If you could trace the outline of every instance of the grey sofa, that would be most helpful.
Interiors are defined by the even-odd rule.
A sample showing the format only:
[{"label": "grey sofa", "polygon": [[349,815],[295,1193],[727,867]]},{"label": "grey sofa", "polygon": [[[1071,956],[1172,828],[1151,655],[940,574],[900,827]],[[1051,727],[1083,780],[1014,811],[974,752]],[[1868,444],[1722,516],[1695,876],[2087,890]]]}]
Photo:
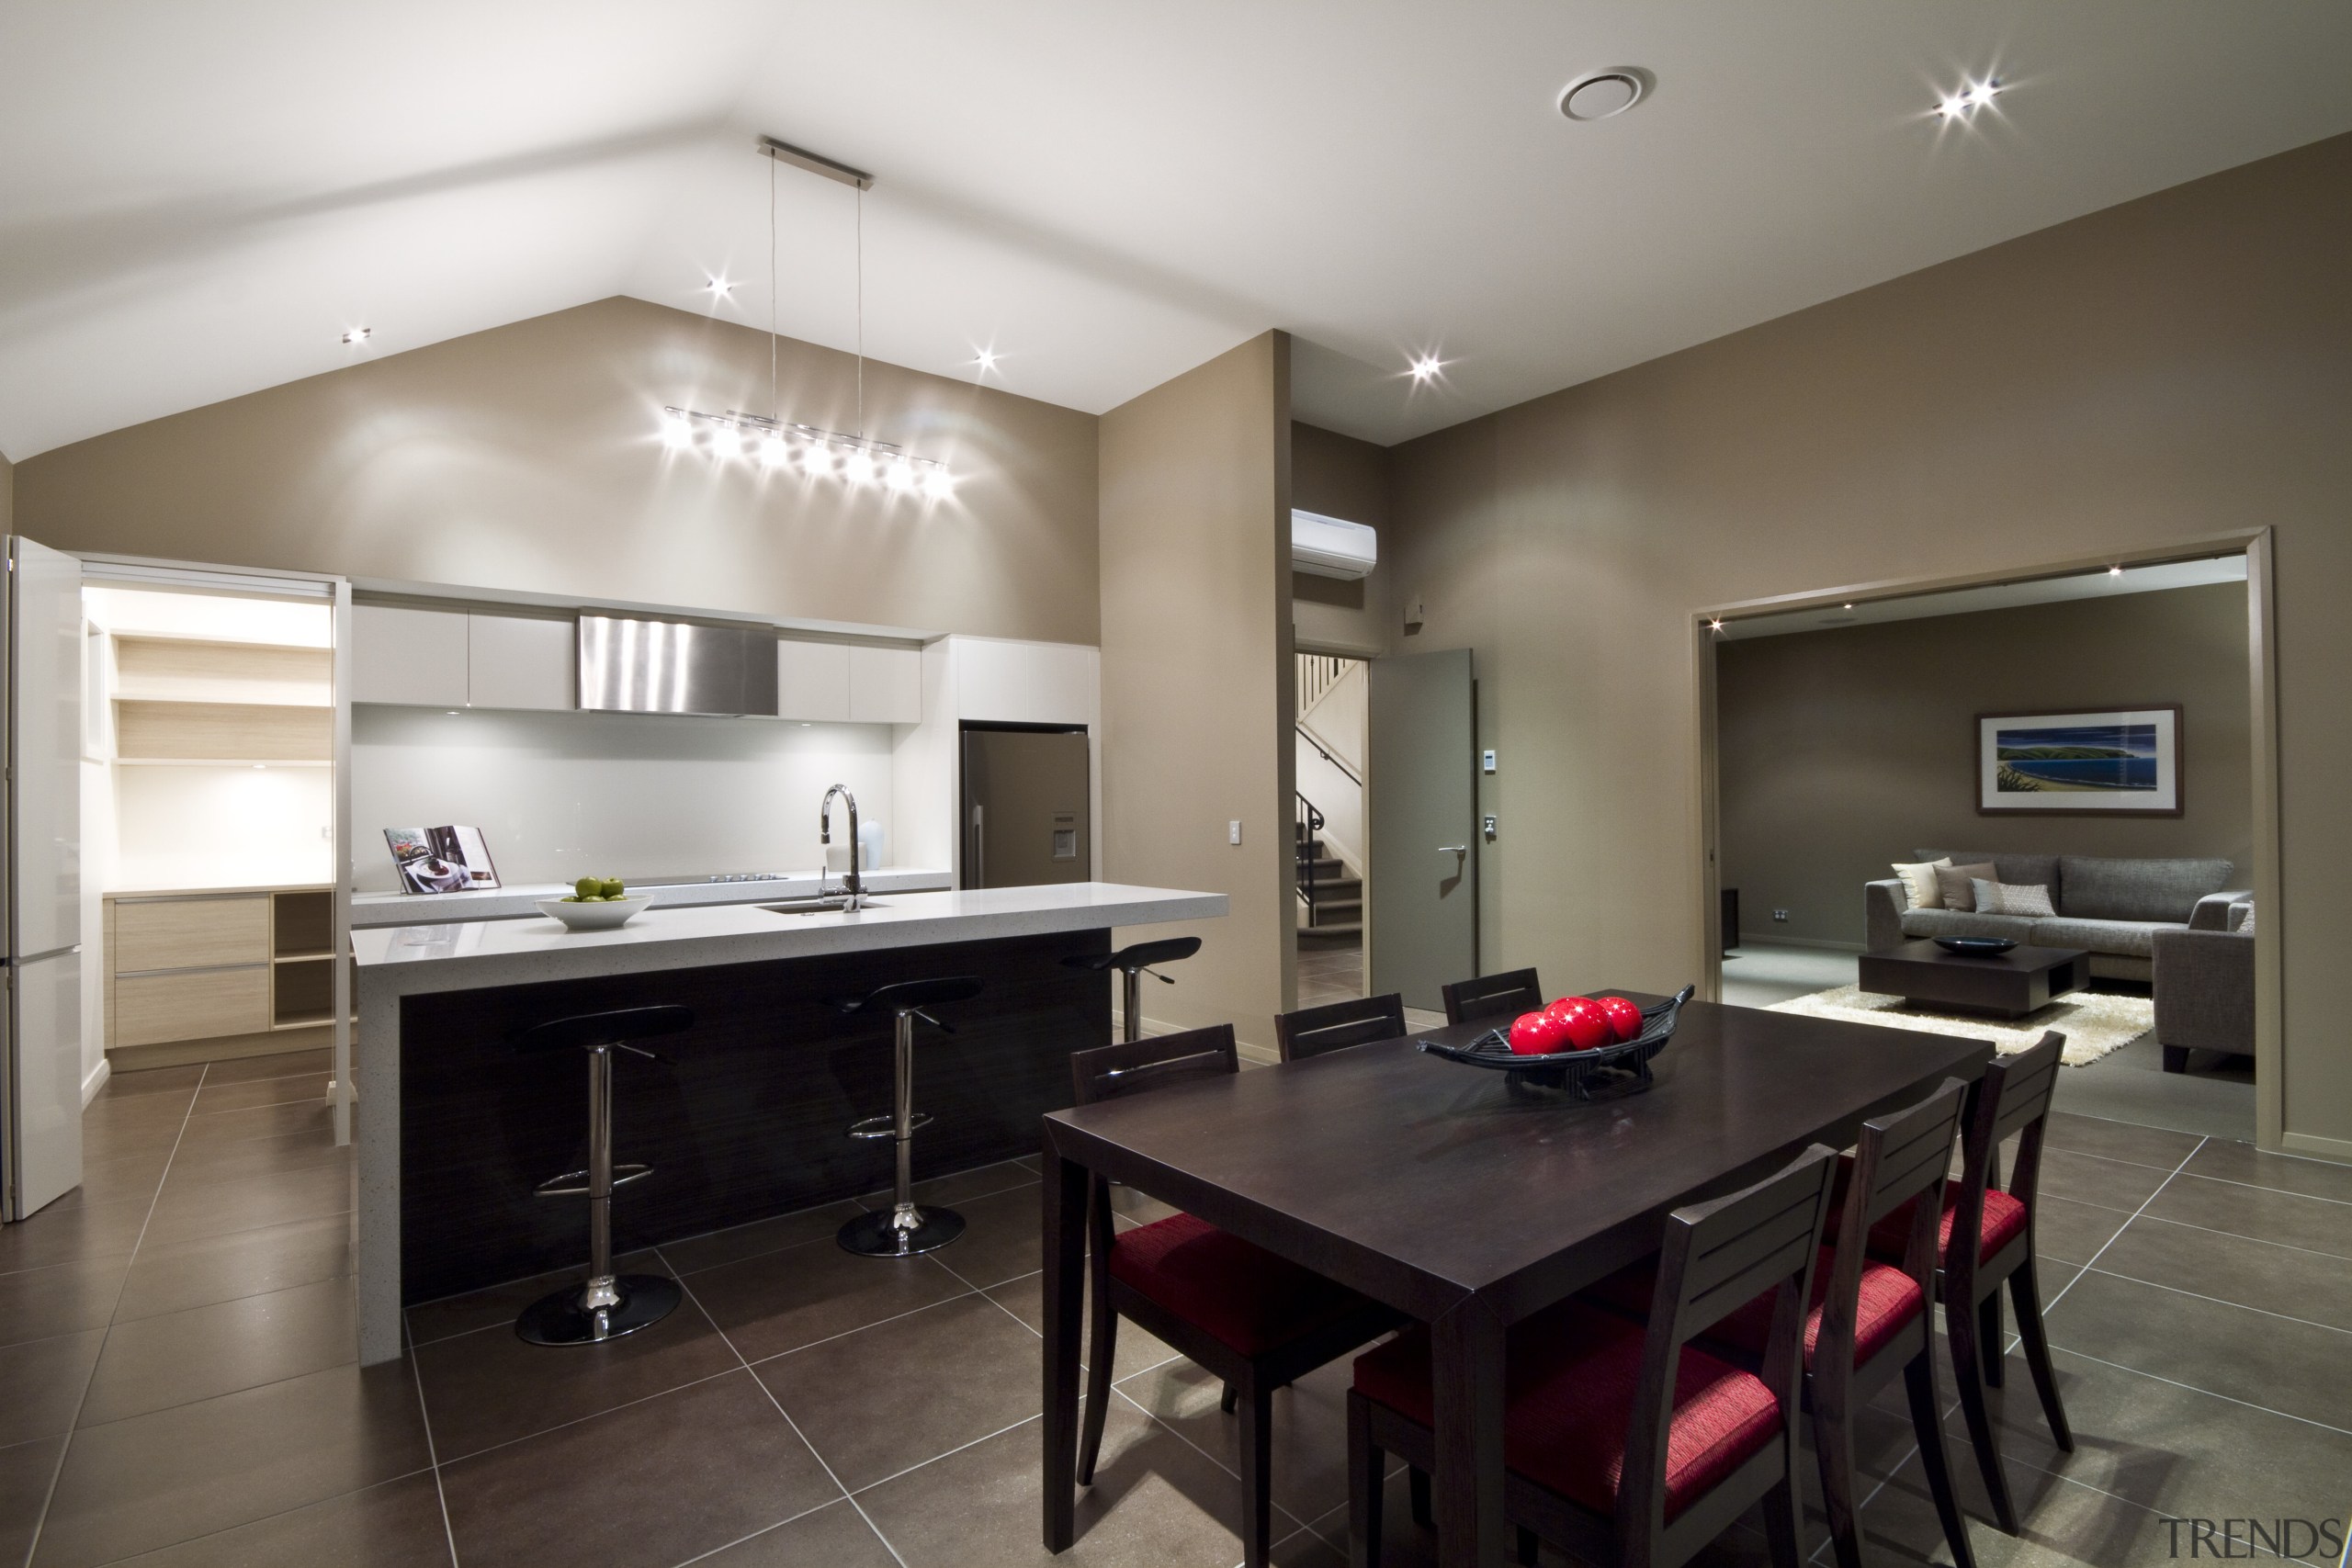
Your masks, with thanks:
[{"label": "grey sofa", "polygon": [[2038,884],[2049,888],[2056,917],[2041,919],[1939,908],[1913,908],[1899,877],[1865,885],[1866,940],[1872,952],[1908,941],[1947,935],[2006,937],[2026,944],[2085,950],[2093,976],[2144,981],[2154,979],[2154,940],[2161,932],[2192,930],[2225,932],[2232,929],[2231,906],[2251,898],[2245,891],[2226,891],[2234,865],[2219,859],[2133,859],[1916,850],[1915,862],[1950,858],[1955,864],[1992,863],[2005,884]]},{"label": "grey sofa", "polygon": [[2252,905],[2236,901],[2228,907],[2223,929],[2197,928],[2157,932],[2154,940],[2154,1032],[2163,1051],[2164,1070],[2175,1073],[2186,1071],[2192,1048],[2246,1055],[2254,1051],[2255,985],[2254,934],[2242,929]]}]

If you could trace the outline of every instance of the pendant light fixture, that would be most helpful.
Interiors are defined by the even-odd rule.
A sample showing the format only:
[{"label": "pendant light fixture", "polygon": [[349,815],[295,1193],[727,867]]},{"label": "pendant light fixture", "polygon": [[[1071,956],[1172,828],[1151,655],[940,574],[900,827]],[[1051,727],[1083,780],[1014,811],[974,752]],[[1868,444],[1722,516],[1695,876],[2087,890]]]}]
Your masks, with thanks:
[{"label": "pendant light fixture", "polygon": [[[896,443],[876,440],[865,433],[863,407],[863,197],[874,182],[871,175],[764,135],[758,140],[757,150],[769,159],[771,396],[765,414],[734,409],[719,413],[672,405],[663,410],[662,439],[673,451],[703,447],[719,460],[740,456],[769,469],[796,469],[811,478],[836,477],[854,489],[878,483],[893,494],[918,494],[933,502],[953,496],[954,476],[943,461],[912,454]],[[842,433],[782,418],[778,379],[776,164],[785,164],[852,186],[855,193],[855,433]]]}]

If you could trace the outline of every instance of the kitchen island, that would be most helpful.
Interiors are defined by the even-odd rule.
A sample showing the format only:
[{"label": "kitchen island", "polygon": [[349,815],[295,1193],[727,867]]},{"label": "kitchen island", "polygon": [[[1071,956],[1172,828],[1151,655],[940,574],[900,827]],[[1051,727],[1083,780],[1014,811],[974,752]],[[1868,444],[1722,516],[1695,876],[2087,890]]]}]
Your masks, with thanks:
[{"label": "kitchen island", "polygon": [[358,1305],[362,1362],[398,1358],[402,1306],[585,1261],[585,1217],[579,1201],[534,1199],[537,1183],[581,1165],[586,1125],[585,1067],[574,1059],[516,1055],[506,1043],[518,1030],[571,1013],[676,1003],[695,1010],[695,1028],[655,1043],[669,1063],[623,1056],[616,1075],[616,1157],[650,1164],[655,1173],[614,1204],[616,1252],[874,1190],[888,1183],[886,1145],[847,1138],[848,1123],[890,1105],[889,1019],[841,1013],[831,1003],[902,979],[977,975],[987,989],[946,1014],[956,1033],[925,1033],[918,1051],[916,1105],[936,1118],[916,1142],[918,1177],[946,1173],[1035,1150],[1040,1115],[1070,1103],[1069,1052],[1111,1041],[1111,976],[1063,962],[1108,951],[1113,929],[1223,917],[1224,895],[1091,883],[983,890],[880,893],[865,911],[776,912],[758,904],[651,908],[617,931],[572,933],[548,918],[362,929],[353,932],[363,1043],[357,1054]]}]

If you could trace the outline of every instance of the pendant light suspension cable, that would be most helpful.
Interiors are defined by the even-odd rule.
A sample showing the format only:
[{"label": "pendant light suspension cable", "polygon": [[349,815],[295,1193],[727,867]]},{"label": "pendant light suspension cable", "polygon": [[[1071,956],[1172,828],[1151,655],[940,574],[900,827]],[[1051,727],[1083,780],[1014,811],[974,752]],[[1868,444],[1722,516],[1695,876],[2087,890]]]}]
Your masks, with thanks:
[{"label": "pendant light suspension cable", "polygon": [[862,437],[865,433],[863,419],[863,200],[865,186],[857,186],[855,199],[855,265],[856,278],[855,296],[856,412],[857,432]]},{"label": "pendant light suspension cable", "polygon": [[771,395],[770,419],[780,422],[780,399],[778,393],[777,357],[777,265],[776,161],[770,157],[768,164],[770,192],[770,279]]}]

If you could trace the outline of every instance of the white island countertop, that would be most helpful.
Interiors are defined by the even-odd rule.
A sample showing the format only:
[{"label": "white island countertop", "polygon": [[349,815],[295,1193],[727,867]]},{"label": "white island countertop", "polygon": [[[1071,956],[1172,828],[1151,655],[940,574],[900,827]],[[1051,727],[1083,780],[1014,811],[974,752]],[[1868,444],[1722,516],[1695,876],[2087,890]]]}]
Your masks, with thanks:
[{"label": "white island countertop", "polygon": [[[538,918],[537,900],[571,895],[572,884],[514,884],[500,888],[438,894],[358,892],[352,898],[351,923],[354,929],[439,922]],[[704,881],[639,885],[631,890],[651,897],[654,908],[780,900],[817,895],[821,885],[829,890],[838,887],[841,874],[809,872],[755,881]],[[896,867],[866,871],[867,890],[874,893],[946,890],[953,886],[954,874],[945,870]]]},{"label": "white island countertop", "polygon": [[619,930],[572,932],[552,919],[479,919],[355,930],[351,940],[365,997],[500,986],[1224,917],[1229,904],[1226,895],[1096,882],[1019,887],[929,892],[877,892],[873,905],[860,912],[776,913],[753,903],[647,909]]}]

